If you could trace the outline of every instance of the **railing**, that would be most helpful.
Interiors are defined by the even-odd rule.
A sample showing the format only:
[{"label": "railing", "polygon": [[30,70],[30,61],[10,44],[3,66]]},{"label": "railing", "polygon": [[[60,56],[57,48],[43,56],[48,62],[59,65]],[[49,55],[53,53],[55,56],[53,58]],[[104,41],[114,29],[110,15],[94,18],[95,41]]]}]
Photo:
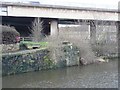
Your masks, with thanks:
[{"label": "railing", "polygon": [[20,39],[21,43],[20,41],[21,49],[38,49],[36,48],[42,49],[46,49],[48,44],[48,42],[36,42],[32,41],[32,38],[34,37],[20,37]]},{"label": "railing", "polygon": [[20,41],[32,41],[32,37],[20,37]]}]

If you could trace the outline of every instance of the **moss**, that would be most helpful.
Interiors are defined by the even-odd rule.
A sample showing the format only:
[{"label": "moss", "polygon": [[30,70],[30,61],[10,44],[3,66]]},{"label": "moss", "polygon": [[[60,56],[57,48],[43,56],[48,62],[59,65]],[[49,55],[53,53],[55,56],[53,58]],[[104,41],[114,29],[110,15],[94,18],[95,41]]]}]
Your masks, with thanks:
[{"label": "moss", "polygon": [[28,51],[20,53],[17,53],[17,52],[13,54],[8,54],[2,55],[2,72],[3,76],[6,75],[21,73],[31,71],[37,71],[43,69],[48,69],[54,67],[54,65],[52,61],[53,60],[50,60],[48,56],[47,56],[49,52],[46,50],[36,50],[38,51],[33,50],[32,52],[32,49],[30,53],[30,50],[28,53]]},{"label": "moss", "polygon": [[46,48],[48,46],[48,42],[38,42],[26,41],[21,41],[20,44],[20,49],[32,49],[33,47],[42,48]]},{"label": "moss", "polygon": [[43,65],[44,65],[43,69],[49,69],[57,67],[56,66],[52,60],[50,59],[49,55],[47,55],[43,57]]}]

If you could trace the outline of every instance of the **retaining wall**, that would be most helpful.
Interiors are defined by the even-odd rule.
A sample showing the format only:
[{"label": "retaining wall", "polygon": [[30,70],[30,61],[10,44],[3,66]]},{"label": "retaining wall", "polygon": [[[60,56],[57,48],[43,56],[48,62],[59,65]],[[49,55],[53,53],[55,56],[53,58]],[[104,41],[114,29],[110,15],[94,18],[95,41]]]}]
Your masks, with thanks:
[{"label": "retaining wall", "polygon": [[50,52],[46,49],[44,49],[40,50],[42,49],[29,50],[19,51],[15,52],[7,53],[2,54],[2,74],[3,76],[13,74],[22,73],[32,71],[37,71],[41,70],[46,69],[58,68],[68,66],[78,65],[79,63],[79,57],[78,53],[77,48],[70,46],[64,46],[66,47],[62,48],[63,56],[60,57],[59,60],[55,60],[58,62],[55,62],[55,61],[51,59],[50,54]]},{"label": "retaining wall", "polygon": [[21,73],[31,71],[38,71],[44,69],[48,69],[53,68],[54,64],[52,60],[49,59],[49,51],[44,49],[45,50],[29,50],[21,51],[14,53],[7,53],[2,55],[2,75],[7,75]]}]

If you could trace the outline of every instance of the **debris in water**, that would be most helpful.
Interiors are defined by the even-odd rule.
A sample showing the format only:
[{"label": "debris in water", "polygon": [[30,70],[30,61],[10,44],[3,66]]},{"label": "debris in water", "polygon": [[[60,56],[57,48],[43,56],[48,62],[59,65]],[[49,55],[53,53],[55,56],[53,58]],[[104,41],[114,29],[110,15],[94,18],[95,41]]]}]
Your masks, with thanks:
[{"label": "debris in water", "polygon": [[100,62],[109,62],[109,60],[107,58],[106,60],[102,58],[97,58],[97,60],[95,61]]}]

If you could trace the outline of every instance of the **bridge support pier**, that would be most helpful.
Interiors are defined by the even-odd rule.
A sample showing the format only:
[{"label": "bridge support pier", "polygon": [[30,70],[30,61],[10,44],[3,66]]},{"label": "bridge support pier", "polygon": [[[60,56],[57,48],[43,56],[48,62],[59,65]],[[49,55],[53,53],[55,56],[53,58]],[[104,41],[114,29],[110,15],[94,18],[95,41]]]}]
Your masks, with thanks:
[{"label": "bridge support pier", "polygon": [[50,35],[53,36],[57,36],[59,32],[58,27],[58,21],[57,20],[53,20],[52,22],[51,20],[50,27]]},{"label": "bridge support pier", "polygon": [[90,29],[89,27],[90,31],[89,29],[90,33],[90,40],[91,44],[94,44],[96,40],[96,25],[94,21],[90,21]]}]

